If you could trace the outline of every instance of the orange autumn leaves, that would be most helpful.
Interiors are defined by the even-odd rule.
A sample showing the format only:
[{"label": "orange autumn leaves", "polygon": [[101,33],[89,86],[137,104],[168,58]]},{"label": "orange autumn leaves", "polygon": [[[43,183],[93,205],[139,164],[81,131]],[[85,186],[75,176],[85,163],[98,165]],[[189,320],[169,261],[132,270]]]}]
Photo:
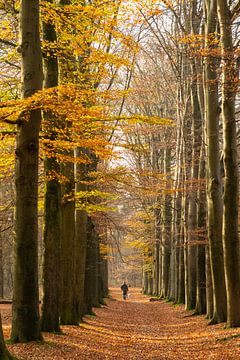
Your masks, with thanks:
[{"label": "orange autumn leaves", "polygon": [[[93,310],[97,316],[86,316],[84,322],[80,327],[72,326],[64,326],[62,336],[44,333],[45,343],[38,342],[34,343],[9,345],[10,350],[14,355],[27,360],[41,359],[50,360],[54,359],[59,360],[79,359],[84,360],[94,359],[98,360],[109,359],[126,359],[126,352],[129,359],[159,359],[176,360],[183,359],[188,360],[196,358],[200,360],[211,359],[223,359],[234,360],[240,357],[240,329],[224,329],[222,324],[209,327],[204,316],[191,316],[191,312],[186,315],[183,305],[172,306],[164,301],[149,301],[149,297],[142,295],[138,289],[130,287],[130,297],[126,303],[122,301],[120,289],[112,289],[110,294],[112,299],[107,299],[107,306]],[[7,337],[10,331],[9,320],[11,318],[10,305],[1,305],[4,333]]]}]

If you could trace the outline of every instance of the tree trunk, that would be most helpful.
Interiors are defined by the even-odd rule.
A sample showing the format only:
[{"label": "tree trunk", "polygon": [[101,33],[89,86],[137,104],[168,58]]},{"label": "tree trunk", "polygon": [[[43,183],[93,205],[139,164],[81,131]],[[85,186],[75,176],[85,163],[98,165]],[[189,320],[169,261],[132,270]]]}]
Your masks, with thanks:
[{"label": "tree trunk", "polygon": [[[38,272],[38,175],[39,133],[41,117],[41,110],[31,110],[27,113],[21,115],[22,124],[18,126],[16,150],[16,175],[15,179],[16,189],[15,233],[16,235],[14,249],[15,253],[14,274],[13,309],[13,314],[11,338],[13,342],[26,342],[41,339],[39,313]],[[39,31],[39,0],[22,0],[20,10],[20,22],[21,44],[20,48],[22,59],[22,97],[25,98],[29,97],[42,87],[42,64]]]},{"label": "tree trunk", "polygon": [[[60,250],[61,228],[61,186],[56,176],[58,174],[60,174],[60,164],[54,157],[48,158],[46,156],[44,163],[46,180],[44,210],[44,235],[43,233],[44,245],[43,274],[43,299],[41,325],[43,331],[48,332],[60,332],[59,320],[60,278]],[[55,54],[51,54],[44,57],[44,88],[56,87],[58,84],[58,61]],[[57,120],[51,112],[44,112],[45,128],[47,131],[47,137],[50,141],[54,141],[57,137]],[[50,43],[54,43],[57,39],[55,28],[52,24],[47,23],[43,23],[43,38]],[[52,4],[52,0],[47,0]],[[51,177],[50,181],[47,176]],[[53,179],[53,174],[56,174]]]},{"label": "tree trunk", "polygon": [[[191,98],[192,120],[193,149],[192,154],[191,177],[192,184],[191,187],[191,191],[189,195],[189,230],[188,245],[189,243],[188,252],[188,275],[187,308],[193,310],[196,306],[196,296],[197,288],[196,290],[197,278],[197,248],[195,240],[197,238],[196,234],[197,226],[197,213],[198,191],[197,187],[199,175],[200,158],[202,138],[202,117],[199,99],[198,72],[198,59],[192,59],[190,64],[191,70]],[[195,34],[199,34],[200,26],[200,20],[197,11],[197,1],[193,0],[190,4],[191,28],[191,33]]]},{"label": "tree trunk", "polygon": [[[74,189],[75,186],[74,181],[74,164],[69,162],[62,166],[62,174],[69,180],[62,188],[62,226],[61,249],[61,299],[60,322],[63,325],[78,325],[79,321],[79,316],[76,305],[76,256],[80,256],[76,253],[75,220],[75,212]],[[73,151],[69,151],[68,155],[74,158]]]},{"label": "tree trunk", "polygon": [[10,354],[5,344],[3,334],[2,326],[2,322],[1,315],[0,316],[0,360],[18,360]]},{"label": "tree trunk", "polygon": [[192,175],[191,173],[192,187],[191,192],[189,196],[189,221],[188,260],[188,290],[187,309],[194,309],[196,305],[196,285],[197,263],[197,247],[195,241],[196,237],[197,223],[197,209],[198,193],[196,184],[199,176],[199,171],[200,155],[202,132],[202,121],[200,107],[198,99],[197,86],[196,80],[197,76],[196,68],[195,64],[192,64],[192,74],[193,78],[191,88],[191,99],[193,115],[193,142],[192,165]]},{"label": "tree trunk", "polygon": [[205,261],[206,265],[206,316],[208,319],[212,319],[213,317],[213,292],[212,277],[210,261],[209,246],[206,246],[206,257]]},{"label": "tree trunk", "polygon": [[[222,215],[223,211],[222,194],[222,183],[220,165],[219,140],[219,120],[218,97],[218,84],[216,68],[216,59],[208,55],[205,60],[205,96],[206,116],[207,152],[208,165],[207,163],[208,179],[208,228],[209,250],[212,276],[213,294],[213,301],[214,305],[212,323],[224,322],[227,316],[226,299],[226,289],[224,275],[223,253],[222,240]],[[206,46],[208,50],[212,50],[212,46],[209,38],[216,30],[217,21],[216,20],[216,0],[206,0],[207,14],[206,37]]]},{"label": "tree trunk", "polygon": [[1,233],[0,235],[0,298],[3,299],[4,297],[4,276],[3,265],[4,267],[3,260],[3,239]]},{"label": "tree trunk", "polygon": [[[86,211],[78,208],[78,205],[76,205],[75,213],[76,235],[76,255],[77,253],[76,262],[76,268],[77,272],[76,277],[76,302],[77,310],[79,314],[80,321],[84,312],[84,285],[85,275],[87,240],[87,233],[88,217]],[[86,180],[88,170],[88,166],[81,164],[76,163],[75,165],[76,195],[80,191],[88,190],[87,189],[86,185],[81,184],[81,181]],[[75,157],[78,158],[81,154],[81,149],[77,148],[75,151]]]},{"label": "tree trunk", "polygon": [[85,274],[86,258],[87,236],[87,213],[82,210],[76,210],[76,247],[77,247],[76,251],[77,255],[76,264],[76,302],[77,310],[79,314],[79,320],[81,320],[83,314],[84,300],[84,286]]},{"label": "tree trunk", "polygon": [[148,277],[148,273],[144,268],[143,266],[143,292],[144,294],[148,294],[148,281],[149,281]]},{"label": "tree trunk", "polygon": [[[206,239],[204,238],[206,226],[206,193],[205,186],[200,184],[199,197],[198,195],[199,200],[198,209],[198,230],[200,235],[198,240],[203,243],[197,246],[197,272],[196,277],[197,283],[196,306],[195,312],[198,314],[205,314],[206,312],[206,266],[205,259],[206,261],[205,247],[206,247],[205,243]],[[203,147],[201,156],[200,169],[200,173],[199,178],[204,181],[206,176],[205,169],[205,143],[201,146]]]},{"label": "tree trunk", "polygon": [[99,307],[98,288],[98,266],[97,241],[93,223],[90,217],[88,217],[88,225],[87,242],[86,265],[85,275],[84,290],[85,288],[84,297],[84,314],[92,314],[92,306]]},{"label": "tree trunk", "polygon": [[240,326],[240,284],[239,261],[238,217],[238,183],[239,179],[238,174],[237,143],[236,132],[235,109],[235,99],[237,88],[238,75],[236,71],[235,58],[232,39],[232,29],[231,25],[232,21],[229,6],[225,0],[217,0],[218,16],[220,24],[222,58],[222,106],[223,128],[224,151],[223,149],[225,178],[224,185],[224,202],[223,225],[223,243],[226,287],[227,293],[227,326],[232,327]]},{"label": "tree trunk", "polygon": [[[159,270],[160,266],[159,255],[159,251],[160,245],[159,241],[160,240],[156,240],[155,244],[154,253],[154,270],[153,287],[153,295],[158,296],[159,292]],[[155,225],[155,229],[156,239],[157,239],[157,230]]]},{"label": "tree trunk", "polygon": [[167,184],[167,180],[169,176],[171,168],[171,148],[166,148],[165,153],[165,164],[164,168],[166,179],[166,193],[164,197],[163,223],[163,236],[162,243],[163,241],[162,254],[162,296],[166,298],[168,294],[169,282],[170,261],[171,245],[171,222],[172,218],[171,207],[171,195],[167,194],[167,188],[171,185]]}]

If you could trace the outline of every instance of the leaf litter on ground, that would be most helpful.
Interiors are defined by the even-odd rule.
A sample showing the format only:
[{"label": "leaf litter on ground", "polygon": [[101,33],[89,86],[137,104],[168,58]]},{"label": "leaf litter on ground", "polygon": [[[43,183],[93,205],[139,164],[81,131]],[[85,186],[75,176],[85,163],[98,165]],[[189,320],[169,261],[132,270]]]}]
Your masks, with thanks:
[{"label": "leaf litter on ground", "polygon": [[[120,289],[112,288],[110,298],[106,300],[107,305],[93,310],[97,316],[86,316],[83,323],[79,326],[62,326],[63,335],[43,333],[44,341],[21,344],[8,345],[9,350],[20,359],[27,360],[76,360],[126,359],[137,360],[145,359],[162,360],[182,360],[195,359],[204,360],[208,359],[223,360],[233,360],[240,359],[240,328],[230,329],[225,329],[223,324],[208,326],[208,320],[203,316],[191,316],[193,312],[186,312],[183,305],[173,306],[163,300],[150,302],[148,297],[141,294],[139,289],[131,289],[131,297],[127,301],[122,300]],[[3,304],[0,308],[3,319],[3,327],[5,338],[9,338],[11,327],[11,305]]]}]

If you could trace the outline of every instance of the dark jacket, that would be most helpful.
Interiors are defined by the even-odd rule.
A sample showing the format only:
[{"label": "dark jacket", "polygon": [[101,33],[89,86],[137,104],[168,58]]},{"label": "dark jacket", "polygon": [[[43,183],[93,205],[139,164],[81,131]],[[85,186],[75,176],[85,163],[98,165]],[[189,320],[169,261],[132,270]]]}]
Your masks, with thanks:
[{"label": "dark jacket", "polygon": [[125,284],[124,283],[121,287],[121,290],[124,291],[122,292],[126,294],[128,291],[128,286]]}]

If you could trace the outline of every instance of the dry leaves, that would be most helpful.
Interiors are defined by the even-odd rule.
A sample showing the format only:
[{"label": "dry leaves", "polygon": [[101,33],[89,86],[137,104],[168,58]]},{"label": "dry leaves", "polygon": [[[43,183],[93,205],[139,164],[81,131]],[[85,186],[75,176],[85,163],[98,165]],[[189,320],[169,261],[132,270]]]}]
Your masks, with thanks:
[{"label": "dry leaves", "polygon": [[[163,301],[159,302],[149,302],[149,298],[140,294],[138,289],[131,289],[130,299],[124,302],[121,298],[120,290],[112,289],[111,294],[113,298],[107,301],[108,306],[104,306],[100,309],[95,309],[97,317],[89,316],[85,317],[85,321],[80,327],[72,326],[62,326],[64,335],[43,334],[45,342],[41,343],[19,344],[9,346],[10,351],[20,358],[26,360],[54,360],[117,359],[159,359],[163,360],[212,359],[223,360],[240,359],[240,329],[224,329],[223,324],[208,326],[204,316],[191,316],[192,312],[186,312],[183,306],[173,306]],[[9,336],[10,330],[10,305],[0,305],[3,318],[5,336]]]}]

